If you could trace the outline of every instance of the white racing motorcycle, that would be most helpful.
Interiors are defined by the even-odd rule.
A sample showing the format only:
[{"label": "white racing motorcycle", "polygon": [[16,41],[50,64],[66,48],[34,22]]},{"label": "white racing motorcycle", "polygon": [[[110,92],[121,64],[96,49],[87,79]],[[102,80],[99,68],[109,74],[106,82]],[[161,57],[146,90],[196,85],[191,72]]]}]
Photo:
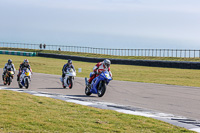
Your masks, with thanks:
[{"label": "white racing motorcycle", "polygon": [[65,72],[65,76],[63,82],[62,81],[62,76],[60,79],[63,85],[63,88],[69,87],[70,90],[73,86],[73,82],[75,75],[76,77],[76,73],[72,68],[68,68],[66,74]]},{"label": "white racing motorcycle", "polygon": [[31,78],[31,73],[29,69],[27,68],[25,69],[23,69],[22,74],[21,72],[20,78],[18,82],[19,88],[25,87],[27,90],[30,84]]}]

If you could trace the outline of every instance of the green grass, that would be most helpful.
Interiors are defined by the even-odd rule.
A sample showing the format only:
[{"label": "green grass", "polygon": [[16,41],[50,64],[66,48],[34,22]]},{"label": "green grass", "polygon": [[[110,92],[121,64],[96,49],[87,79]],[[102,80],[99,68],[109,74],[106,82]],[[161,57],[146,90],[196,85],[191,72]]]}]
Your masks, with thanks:
[{"label": "green grass", "polygon": [[178,61],[185,61],[200,62],[200,58],[187,58],[171,57],[153,57],[137,56],[114,56],[99,54],[86,53],[74,52],[59,51],[45,50],[37,50],[29,49],[13,48],[6,48],[0,47],[0,50],[12,50],[19,51],[36,52],[49,53],[60,54],[69,55],[78,56],[89,57],[104,58],[108,58],[125,59],[129,59],[146,60],[161,60]]},{"label": "green grass", "polygon": [[177,127],[167,123],[150,118],[125,114],[116,112],[115,111],[99,109],[75,104],[49,98],[43,97],[34,96],[29,94],[10,91],[4,90],[0,90],[0,132],[21,132],[25,133],[32,132],[91,132],[102,132],[100,133],[109,132],[128,132],[137,133],[141,132],[146,133],[156,132],[167,133],[171,132],[176,133],[189,132],[193,132],[183,128]]},{"label": "green grass", "polygon": [[[136,66],[130,65],[119,65],[113,64],[112,63],[111,68],[113,75],[114,80],[130,81],[139,82],[153,83],[166,84],[176,85],[200,87],[200,81],[199,83],[200,75],[200,70],[188,69],[163,68],[155,67]],[[67,61],[67,60],[49,58],[37,57],[26,57],[22,56],[4,55],[0,55],[0,68],[2,68],[7,61],[8,59],[12,59],[14,64],[15,64],[16,68],[18,68],[20,63],[26,58],[29,59],[33,72],[43,73],[50,74],[61,75],[61,70],[63,66]],[[77,72],[77,76],[80,77],[88,77],[90,72],[92,71],[92,69],[96,63],[90,63],[77,61],[73,61],[73,63],[76,69],[81,68],[82,68],[82,72],[80,73]]]}]

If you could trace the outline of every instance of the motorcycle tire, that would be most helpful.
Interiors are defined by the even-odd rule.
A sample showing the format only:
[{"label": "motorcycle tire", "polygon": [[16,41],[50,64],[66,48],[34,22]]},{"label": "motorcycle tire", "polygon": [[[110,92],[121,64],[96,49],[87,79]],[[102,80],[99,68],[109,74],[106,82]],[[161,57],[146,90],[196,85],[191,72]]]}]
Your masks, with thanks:
[{"label": "motorcycle tire", "polygon": [[67,87],[63,85],[63,88],[65,88]]},{"label": "motorcycle tire", "polygon": [[105,83],[102,82],[100,86],[99,84],[98,90],[97,94],[98,92],[98,97],[102,97],[105,93],[106,91],[106,87]]},{"label": "motorcycle tire", "polygon": [[93,93],[91,93],[89,88],[86,86],[85,90],[85,94],[88,96],[89,96]]},{"label": "motorcycle tire", "polygon": [[73,78],[69,78],[67,82],[70,90],[71,89],[72,89],[73,84],[72,79]]},{"label": "motorcycle tire", "polygon": [[10,85],[12,81],[11,77],[9,77],[7,83],[9,85]]},{"label": "motorcycle tire", "polygon": [[25,80],[25,87],[27,90],[29,86],[29,82],[27,77]]}]

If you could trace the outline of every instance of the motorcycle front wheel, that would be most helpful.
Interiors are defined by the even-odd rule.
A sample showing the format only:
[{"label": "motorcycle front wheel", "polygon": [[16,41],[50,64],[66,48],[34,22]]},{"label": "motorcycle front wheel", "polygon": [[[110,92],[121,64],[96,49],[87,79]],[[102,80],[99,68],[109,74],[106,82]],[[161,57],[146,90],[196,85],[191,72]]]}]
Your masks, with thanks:
[{"label": "motorcycle front wheel", "polygon": [[102,82],[100,86],[99,84],[98,91],[98,97],[102,97],[105,93],[106,91],[106,87],[105,83]]},{"label": "motorcycle front wheel", "polygon": [[72,89],[73,85],[72,78],[69,78],[67,81],[67,83],[69,87],[69,89]]},{"label": "motorcycle front wheel", "polygon": [[10,85],[12,80],[11,77],[8,77],[7,80],[7,84]]},{"label": "motorcycle front wheel", "polygon": [[28,89],[29,85],[29,79],[27,77],[25,80],[25,88]]}]

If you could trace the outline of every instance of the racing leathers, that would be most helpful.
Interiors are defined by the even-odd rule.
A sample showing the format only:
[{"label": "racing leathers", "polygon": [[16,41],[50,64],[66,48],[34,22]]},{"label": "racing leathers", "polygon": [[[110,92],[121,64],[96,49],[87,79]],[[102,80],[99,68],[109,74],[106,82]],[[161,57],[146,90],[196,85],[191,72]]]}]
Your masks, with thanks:
[{"label": "racing leathers", "polygon": [[15,73],[16,70],[14,64],[12,63],[10,64],[6,63],[3,69],[2,79],[3,79],[5,74],[6,74],[7,70],[13,71]]},{"label": "racing leathers", "polygon": [[62,73],[62,82],[65,76],[66,71],[67,73],[67,69],[71,68],[75,71],[76,71],[74,66],[71,64],[67,63],[63,66]]},{"label": "racing leathers", "polygon": [[31,70],[30,64],[26,65],[24,64],[26,63],[21,63],[19,67],[19,71],[17,77],[17,81],[19,81],[19,78],[23,70],[24,69],[28,68],[32,74],[32,68]]},{"label": "racing leathers", "polygon": [[104,64],[103,62],[100,62],[96,64],[93,69],[93,72],[89,80],[88,81],[91,85],[92,80],[96,77],[99,76],[100,73],[101,75],[102,71],[108,71],[111,77],[112,77],[112,74],[109,66],[108,69]]}]

